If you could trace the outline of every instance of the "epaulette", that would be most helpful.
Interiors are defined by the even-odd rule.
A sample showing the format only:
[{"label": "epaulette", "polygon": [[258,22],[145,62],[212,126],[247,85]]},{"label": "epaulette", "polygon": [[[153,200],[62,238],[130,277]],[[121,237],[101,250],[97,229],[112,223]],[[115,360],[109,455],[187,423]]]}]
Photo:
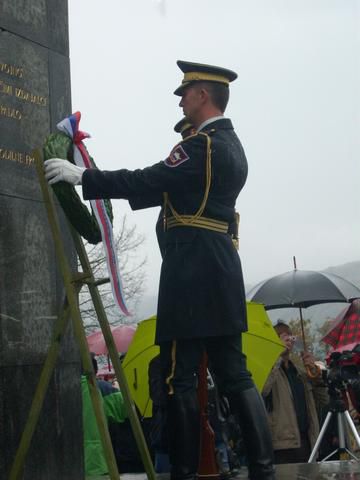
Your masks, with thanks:
[{"label": "epaulette", "polygon": [[196,137],[199,137],[204,135],[204,133],[202,132],[196,132],[193,134],[188,136],[181,140],[183,141],[179,143],[183,143],[187,141]]}]

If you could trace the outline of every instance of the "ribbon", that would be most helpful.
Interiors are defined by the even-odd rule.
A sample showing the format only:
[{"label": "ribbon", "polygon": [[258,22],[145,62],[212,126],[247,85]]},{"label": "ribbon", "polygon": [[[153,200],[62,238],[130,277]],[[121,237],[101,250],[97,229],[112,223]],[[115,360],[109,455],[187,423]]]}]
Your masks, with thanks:
[{"label": "ribbon", "polygon": [[[112,226],[111,222],[106,210],[104,200],[100,199],[90,200],[91,206],[100,229],[103,244],[105,252],[108,271],[114,300],[125,316],[131,316],[126,306],[122,284],[116,252]],[[72,139],[74,148],[74,161],[77,166],[85,168],[94,168],[91,159],[82,141],[86,138],[90,138],[89,134],[79,130],[79,124],[81,117],[81,112],[76,112],[68,117],[67,117],[57,124],[57,128]]]}]

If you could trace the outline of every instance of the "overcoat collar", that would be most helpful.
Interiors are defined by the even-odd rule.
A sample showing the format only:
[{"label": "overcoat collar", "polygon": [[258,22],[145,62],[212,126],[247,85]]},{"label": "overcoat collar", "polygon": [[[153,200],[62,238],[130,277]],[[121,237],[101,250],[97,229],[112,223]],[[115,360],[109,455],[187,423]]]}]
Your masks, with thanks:
[{"label": "overcoat collar", "polygon": [[230,129],[233,130],[233,126],[231,120],[228,118],[222,118],[210,123],[204,127],[201,131],[205,133],[207,133],[214,129],[217,130],[221,129],[222,130],[226,130]]}]

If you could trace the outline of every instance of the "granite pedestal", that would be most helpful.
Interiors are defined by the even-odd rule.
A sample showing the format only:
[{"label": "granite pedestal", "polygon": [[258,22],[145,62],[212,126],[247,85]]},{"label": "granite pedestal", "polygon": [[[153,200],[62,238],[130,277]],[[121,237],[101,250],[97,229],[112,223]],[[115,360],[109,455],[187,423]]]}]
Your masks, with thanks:
[{"label": "granite pedestal", "polygon": [[[67,4],[66,0],[1,0],[0,6],[0,245],[0,479],[6,479],[15,454],[49,345],[54,322],[64,298],[63,283],[57,269],[52,239],[31,152],[42,145],[46,136],[56,129],[56,123],[71,112]],[[80,368],[78,351],[69,327],[26,462],[23,478],[27,480],[83,479],[81,396],[79,379]],[[74,249],[63,217],[64,242],[75,270]]]}]

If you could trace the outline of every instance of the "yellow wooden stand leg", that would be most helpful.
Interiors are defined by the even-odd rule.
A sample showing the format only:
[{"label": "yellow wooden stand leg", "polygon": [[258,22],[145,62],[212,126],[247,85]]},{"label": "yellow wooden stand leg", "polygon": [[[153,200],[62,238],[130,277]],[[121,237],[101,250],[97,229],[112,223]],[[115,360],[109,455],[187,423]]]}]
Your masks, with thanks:
[{"label": "yellow wooden stand leg", "polygon": [[61,237],[61,232],[54,204],[53,197],[50,193],[48,185],[44,176],[43,165],[40,152],[36,151],[34,154],[35,161],[48,218],[54,241],[56,254],[59,266],[63,279],[74,329],[74,333],[78,343],[80,351],[83,368],[88,379],[89,390],[101,438],[103,449],[109,472],[110,479],[115,480],[119,479],[119,475],[108,429],[103,409],[99,390],[96,385],[96,380],[88,347],[79,309],[73,278]]},{"label": "yellow wooden stand leg", "polygon": [[77,233],[72,230],[75,245],[83,271],[88,279],[87,283],[103,334],[115,372],[129,417],[133,432],[143,463],[147,475],[150,480],[155,480],[156,476],[151,458],[147,446],[135,407],[119,357],[110,327],[108,323],[106,314],[91,268],[82,240]]},{"label": "yellow wooden stand leg", "polygon": [[53,336],[49,350],[31,406],[28,419],[9,476],[9,480],[20,480],[25,460],[39,417],[45,396],[56,361],[69,316],[71,315],[75,337],[78,343],[84,372],[87,378],[92,403],[99,430],[105,457],[108,466],[110,479],[115,480],[120,478],[118,472],[115,458],[102,405],[100,392],[98,390],[78,304],[78,292],[83,284],[87,282],[91,296],[103,333],[121,390],[128,413],[133,432],[149,479],[155,480],[156,476],[151,459],[136,411],[119,358],[100,295],[97,286],[103,282],[95,281],[87,255],[80,236],[72,229],[73,237],[83,270],[83,274],[72,274],[61,238],[61,233],[52,196],[43,173],[43,165],[40,152],[36,151],[34,155],[38,174],[55,246],[56,254],[66,290],[66,299],[62,311],[55,324]]}]

